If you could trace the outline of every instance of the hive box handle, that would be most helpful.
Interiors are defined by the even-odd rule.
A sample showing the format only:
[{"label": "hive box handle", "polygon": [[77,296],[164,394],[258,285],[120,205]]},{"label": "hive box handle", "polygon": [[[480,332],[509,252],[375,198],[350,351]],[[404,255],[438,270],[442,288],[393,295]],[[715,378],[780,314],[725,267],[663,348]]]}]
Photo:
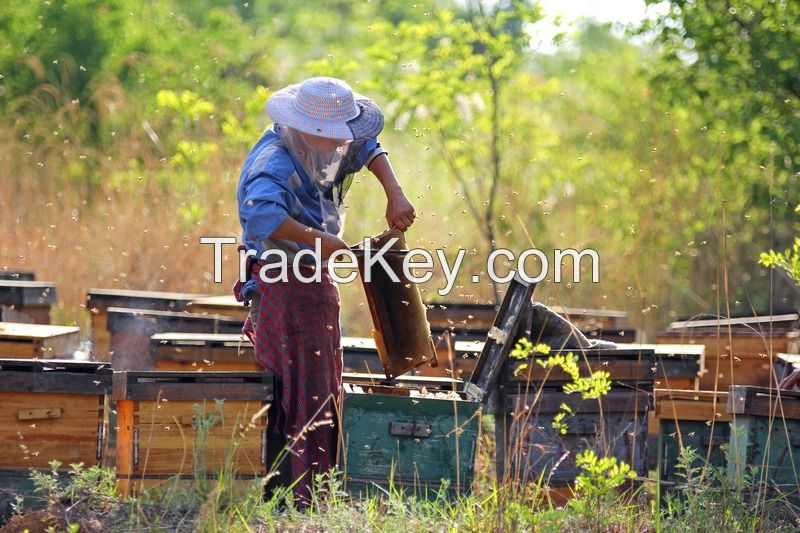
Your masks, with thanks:
[{"label": "hive box handle", "polygon": [[18,411],[17,416],[18,420],[32,420],[51,419],[60,418],[62,413],[61,408],[55,407],[50,408],[45,408],[23,409]]},{"label": "hive box handle", "polygon": [[390,422],[389,427],[389,433],[393,436],[401,436],[419,438],[429,438],[432,432],[432,425],[427,424],[400,422]]}]

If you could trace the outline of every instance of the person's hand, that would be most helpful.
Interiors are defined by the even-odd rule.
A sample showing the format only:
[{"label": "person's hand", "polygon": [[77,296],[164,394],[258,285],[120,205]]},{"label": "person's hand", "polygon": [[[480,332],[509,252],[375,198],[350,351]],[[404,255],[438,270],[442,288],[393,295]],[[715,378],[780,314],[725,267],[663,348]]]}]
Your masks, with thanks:
[{"label": "person's hand", "polygon": [[403,192],[399,189],[394,193],[387,197],[386,221],[390,227],[395,227],[403,231],[412,225],[416,216],[414,208]]},{"label": "person's hand", "polygon": [[349,249],[349,246],[342,240],[338,236],[326,233],[321,237],[321,253],[323,259],[328,259],[336,250],[345,249]]},{"label": "person's hand", "polygon": [[793,389],[800,384],[800,369],[796,369],[789,375],[784,378],[780,383],[779,387],[782,389]]}]

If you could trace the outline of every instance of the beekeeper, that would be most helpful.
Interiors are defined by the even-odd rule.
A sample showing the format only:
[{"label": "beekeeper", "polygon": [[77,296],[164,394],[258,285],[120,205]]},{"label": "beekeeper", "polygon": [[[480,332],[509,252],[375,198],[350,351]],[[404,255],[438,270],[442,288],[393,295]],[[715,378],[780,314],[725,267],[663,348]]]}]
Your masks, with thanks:
[{"label": "beekeeper", "polygon": [[[415,211],[399,184],[385,150],[376,139],[384,124],[382,112],[372,100],[356,93],[343,80],[318,76],[274,93],[265,106],[275,124],[262,135],[246,158],[238,186],[239,215],[245,248],[260,257],[267,251],[286,253],[290,262],[301,249],[312,249],[319,238],[323,260],[337,250],[349,247],[341,239],[344,199],[355,173],[365,167],[376,176],[386,196],[386,220],[389,226],[405,230],[414,222]],[[327,472],[335,463],[336,435],[333,399],[337,397],[341,385],[342,361],[339,320],[340,303],[338,290],[323,265],[320,282],[302,282],[290,268],[287,281],[265,283],[258,274],[265,261],[254,262],[249,280],[236,288],[237,298],[252,304],[242,331],[251,339],[258,362],[276,377],[276,398],[270,416],[273,432],[270,436],[270,456],[287,442],[291,447],[286,459],[278,468],[284,483],[298,481],[293,491],[300,500],[308,500],[315,474]],[[312,276],[314,264],[302,265],[304,279]]]}]

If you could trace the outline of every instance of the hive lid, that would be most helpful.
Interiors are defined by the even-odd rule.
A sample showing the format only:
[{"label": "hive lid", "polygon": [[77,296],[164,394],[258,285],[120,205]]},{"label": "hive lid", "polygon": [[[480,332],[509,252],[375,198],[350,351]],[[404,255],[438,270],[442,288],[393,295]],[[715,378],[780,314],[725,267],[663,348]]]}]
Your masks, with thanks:
[{"label": "hive lid", "polygon": [[465,386],[464,391],[468,399],[482,402],[486,400],[498,378],[503,365],[513,347],[515,337],[520,323],[525,315],[525,309],[530,306],[535,284],[524,281],[517,273],[510,284],[495,318],[474,370],[470,379]]}]

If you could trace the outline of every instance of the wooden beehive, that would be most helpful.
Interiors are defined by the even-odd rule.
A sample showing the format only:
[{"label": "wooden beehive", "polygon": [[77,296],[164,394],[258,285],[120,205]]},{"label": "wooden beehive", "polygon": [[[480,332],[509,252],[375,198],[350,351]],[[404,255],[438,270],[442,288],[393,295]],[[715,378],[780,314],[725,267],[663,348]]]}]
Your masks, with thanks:
[{"label": "wooden beehive", "polygon": [[224,471],[237,480],[247,480],[266,475],[268,468],[266,455],[268,434],[267,427],[267,409],[273,398],[273,377],[265,372],[118,372],[114,372],[113,395],[117,409],[116,467],[120,490],[124,493],[136,493],[154,484],[177,478],[189,480],[214,479]]},{"label": "wooden beehive", "polygon": [[180,333],[209,333],[240,334],[243,324],[241,320],[217,315],[201,315],[177,312],[159,311],[143,309],[112,308],[107,309],[108,321],[107,326],[110,333],[111,361],[115,370],[153,370],[155,366],[150,356],[150,338],[157,333],[173,332]]},{"label": "wooden beehive", "polygon": [[[569,354],[569,350],[553,351],[547,356],[538,356],[525,360],[508,360],[504,366],[498,390],[498,400],[493,406],[496,413],[497,471],[499,479],[508,479],[520,482],[533,482],[541,477],[552,486],[570,486],[578,473],[575,463],[576,454],[589,448],[600,456],[612,456],[629,464],[639,475],[646,474],[648,413],[651,409],[654,362],[654,350],[645,348],[630,349],[626,347],[615,350],[587,350],[575,353],[579,356],[578,365],[582,377],[597,371],[608,371],[612,385],[611,390],[599,399],[582,399],[581,394],[566,394],[562,386],[572,378],[558,367],[549,370],[536,363],[536,359]],[[567,405],[572,411],[564,420],[565,433],[553,426],[554,417],[563,410],[561,405]]]},{"label": "wooden beehive", "polygon": [[167,311],[183,311],[189,302],[203,296],[196,294],[175,293],[167,292],[92,288],[87,292],[86,307],[90,312],[91,316],[92,338],[93,347],[92,354],[94,359],[106,361],[110,360],[110,333],[107,326],[108,320],[107,312],[109,308],[145,309]]},{"label": "wooden beehive", "polygon": [[263,369],[255,359],[252,345],[246,337],[240,334],[186,333],[170,333],[153,334],[150,341],[150,356],[155,370],[188,371],[259,371]]},{"label": "wooden beehive", "polygon": [[773,367],[775,354],[787,352],[789,336],[786,332],[775,332],[771,335],[748,330],[735,329],[716,331],[687,330],[662,332],[657,335],[657,344],[693,344],[705,347],[705,365],[706,371],[700,379],[700,390],[726,390],[731,384],[740,384],[762,386],[776,386]]},{"label": "wooden beehive", "polygon": [[8,280],[0,279],[0,305],[7,306],[27,316],[30,322],[38,324],[50,324],[50,309],[56,303],[57,295],[55,286],[52,282]]},{"label": "wooden beehive", "polygon": [[[682,345],[657,344],[653,345],[630,345],[646,348],[653,349],[655,354],[655,365],[654,388],[664,390],[699,390],[701,377],[705,374],[705,347],[701,345],[694,345],[688,344]],[[648,428],[648,449],[649,465],[655,467],[657,460],[658,445],[660,430],[660,421],[651,410],[649,415]]]},{"label": "wooden beehive", "polygon": [[724,392],[689,390],[689,391],[656,389],[654,416],[658,423],[659,428],[656,457],[660,480],[668,483],[664,486],[669,488],[671,484],[685,482],[686,472],[678,469],[678,461],[681,451],[685,448],[691,447],[700,455],[700,459],[691,464],[692,468],[701,468],[707,465],[723,469],[728,464],[722,447],[728,444],[730,435],[730,417],[726,409],[728,393]]},{"label": "wooden beehive", "polygon": [[66,359],[71,358],[80,345],[80,331],[78,327],[2,322],[0,326],[0,357],[7,358],[19,358]]},{"label": "wooden beehive", "polygon": [[800,392],[749,386],[734,385],[730,387],[726,408],[731,420],[730,439],[728,445],[728,472],[738,480],[745,480],[748,470],[755,469],[755,479],[765,483],[783,494],[792,493],[796,495],[800,485]]},{"label": "wooden beehive", "polygon": [[107,445],[108,392],[111,386],[111,369],[101,363],[54,360],[24,359],[0,359],[0,475],[0,508],[6,509],[16,493],[26,498],[34,495],[30,479],[30,469],[51,470],[50,461],[60,461],[59,472],[67,472],[71,464],[83,463],[86,467],[103,464]]}]

